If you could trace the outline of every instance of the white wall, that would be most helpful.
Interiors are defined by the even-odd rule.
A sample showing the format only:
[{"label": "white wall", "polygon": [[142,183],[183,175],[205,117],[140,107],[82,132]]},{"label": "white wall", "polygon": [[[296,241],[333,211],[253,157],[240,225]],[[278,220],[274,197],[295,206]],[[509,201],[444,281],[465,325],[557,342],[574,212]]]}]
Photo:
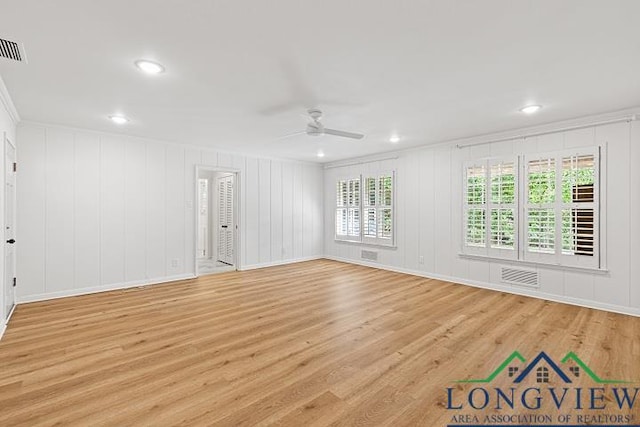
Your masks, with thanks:
[{"label": "white wall", "polygon": [[[358,164],[326,168],[325,175],[325,253],[328,257],[362,263],[361,254],[362,245],[334,241],[335,180],[340,176],[355,175],[370,170],[397,170],[396,221],[397,249],[366,247],[378,251],[378,266],[463,283],[640,315],[640,208],[640,122],[636,122],[611,124],[523,139],[519,139],[459,149],[452,144],[397,153],[397,159],[378,161],[374,158],[364,159]],[[499,275],[502,262],[464,259],[458,255],[461,248],[462,163],[466,159],[512,154],[550,151],[582,145],[589,146],[598,145],[607,146],[606,196],[609,208],[606,217],[606,245],[609,273],[604,274],[539,267],[540,289],[534,290],[500,283]]]},{"label": "white wall", "polygon": [[20,124],[17,132],[20,148],[20,167],[18,173],[18,234],[20,241],[18,256],[18,301],[29,301],[190,277],[194,275],[195,229],[195,165],[201,165],[232,168],[240,171],[241,209],[241,268],[249,268],[322,256],[323,251],[322,232],[322,169],[319,165],[256,158],[116,135],[35,124]]},{"label": "white wall", "polygon": [[[16,146],[16,124],[18,117],[14,107],[1,78],[0,79],[0,148],[2,155],[0,158],[0,176],[3,183],[5,178],[4,135],[12,141]],[[0,337],[4,330],[6,317],[4,296],[5,292],[5,268],[4,264],[5,256],[5,246],[4,243],[0,245]],[[0,193],[0,224],[2,224],[2,230],[4,230],[5,218],[5,211],[4,188]],[[2,237],[5,237],[3,232]]]}]

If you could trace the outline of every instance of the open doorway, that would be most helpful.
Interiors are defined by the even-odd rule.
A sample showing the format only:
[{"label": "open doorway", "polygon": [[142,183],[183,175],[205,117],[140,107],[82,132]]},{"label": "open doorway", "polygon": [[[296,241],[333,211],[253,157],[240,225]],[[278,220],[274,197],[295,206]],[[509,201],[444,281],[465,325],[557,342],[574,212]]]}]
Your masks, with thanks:
[{"label": "open doorway", "polygon": [[219,170],[215,168],[197,167],[196,172],[196,231],[196,275],[203,275],[234,270],[237,269],[237,219],[238,215],[237,200],[237,172],[233,171]]}]

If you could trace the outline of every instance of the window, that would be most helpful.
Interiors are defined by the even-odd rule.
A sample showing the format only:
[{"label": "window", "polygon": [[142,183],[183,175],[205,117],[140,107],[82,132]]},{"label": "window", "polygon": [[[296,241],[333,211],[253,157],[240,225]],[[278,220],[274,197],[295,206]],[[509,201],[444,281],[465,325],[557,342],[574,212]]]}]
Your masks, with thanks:
[{"label": "window", "polygon": [[360,177],[337,181],[336,193],[337,197],[336,204],[336,239],[353,240],[360,240]]},{"label": "window", "polygon": [[[473,254],[559,265],[592,268],[600,268],[598,223],[599,217],[599,147],[512,158],[498,158],[472,162],[465,165],[464,171],[463,230],[463,253]],[[522,198],[518,194],[518,188],[522,189]]]},{"label": "window", "polygon": [[537,383],[549,383],[549,372],[548,368],[544,367],[538,367],[536,371],[536,379]]},{"label": "window", "polygon": [[393,245],[394,231],[393,207],[394,199],[394,173],[380,173],[378,174],[370,174],[357,178],[341,179],[337,181],[336,192],[336,215],[335,230],[336,240],[361,241],[361,242],[382,245]]},{"label": "window", "polygon": [[515,178],[516,174],[517,162],[512,159],[505,161],[499,161],[489,162],[490,193],[489,206],[490,221],[489,236],[489,247],[495,249],[504,249],[514,252],[516,248],[515,246],[516,234],[516,197],[517,191]]},{"label": "window", "polygon": [[466,252],[486,255],[492,254],[510,258],[516,258],[517,224],[517,182],[516,178],[517,162],[513,157],[508,159],[493,159],[468,164],[465,168],[465,178],[464,223]]},{"label": "window", "polygon": [[472,247],[485,247],[486,243],[486,165],[471,165],[466,168],[466,205],[465,209],[466,227],[466,245]]},{"label": "window", "polygon": [[364,178],[364,188],[365,194],[363,212],[364,219],[363,232],[363,241],[366,242],[387,245],[391,245],[393,236],[393,174],[380,174],[382,175],[368,176]]},{"label": "window", "polygon": [[525,260],[563,265],[593,268],[599,268],[599,237],[598,233],[599,201],[599,148],[553,153],[526,158],[526,173],[525,177],[527,192],[525,203],[525,215],[526,227],[524,253]]},{"label": "window", "polygon": [[526,209],[527,225],[527,251],[531,253],[550,254],[555,254],[555,219],[556,171],[555,158],[541,158],[527,161],[527,175],[528,179]]}]

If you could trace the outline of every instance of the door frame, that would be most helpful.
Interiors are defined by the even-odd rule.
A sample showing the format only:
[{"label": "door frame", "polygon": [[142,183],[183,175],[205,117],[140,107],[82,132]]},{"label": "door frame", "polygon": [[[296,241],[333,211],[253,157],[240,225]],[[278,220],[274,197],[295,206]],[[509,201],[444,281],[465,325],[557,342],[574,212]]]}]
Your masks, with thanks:
[{"label": "door frame", "polygon": [[[221,222],[220,222],[222,210],[222,200],[220,192],[223,185],[225,196],[226,196],[228,189],[228,183],[231,182],[232,190],[232,217],[230,221],[231,225],[232,239],[234,235],[236,222],[235,213],[236,209],[234,196],[235,176],[230,173],[221,173],[221,176],[216,176],[212,193],[217,201],[217,207],[216,218],[214,219],[215,225],[216,241],[212,243],[216,246],[215,255],[216,260],[225,263],[235,266],[235,249],[234,242],[232,242],[232,251],[233,255],[230,259],[226,260],[226,249],[221,252],[221,244],[223,229]],[[226,246],[229,219],[225,216],[227,223],[224,232],[224,241]],[[228,200],[224,201],[226,205]],[[223,252],[225,256],[221,256]],[[225,261],[221,259],[225,257]]]},{"label": "door frame", "polygon": [[243,229],[242,218],[241,189],[241,170],[237,168],[221,167],[202,165],[195,165],[194,188],[194,202],[193,206],[194,220],[194,242],[193,263],[195,276],[199,278],[197,253],[198,245],[198,231],[199,211],[197,207],[199,196],[198,179],[200,171],[228,173],[233,175],[234,183],[233,189],[234,219],[233,259],[234,263],[233,266],[236,271],[241,270],[241,238]]},{"label": "door frame", "polygon": [[[9,144],[13,148],[14,156],[13,161],[17,163],[17,147],[9,137],[8,137],[6,130],[3,134],[3,146],[4,174],[3,181],[4,185],[2,198],[4,202],[3,211],[4,218],[3,222],[3,226],[6,230],[7,217],[6,219],[6,205],[7,201],[5,200],[7,179],[7,172],[5,169],[7,164],[8,148]],[[11,311],[8,313],[4,313],[8,302],[4,300],[5,298],[6,286],[11,284],[5,283],[6,275],[6,243],[3,242],[4,246],[2,251],[3,273],[2,281],[3,285],[2,294],[0,298],[2,305],[2,313],[4,324],[8,323],[15,310],[17,305],[16,290],[13,290],[13,302]],[[17,179],[14,179],[14,192],[13,215],[13,229],[14,238],[17,238],[17,205]],[[17,243],[14,247],[13,267],[14,277],[17,277]],[[6,238],[3,233],[3,240]]]}]

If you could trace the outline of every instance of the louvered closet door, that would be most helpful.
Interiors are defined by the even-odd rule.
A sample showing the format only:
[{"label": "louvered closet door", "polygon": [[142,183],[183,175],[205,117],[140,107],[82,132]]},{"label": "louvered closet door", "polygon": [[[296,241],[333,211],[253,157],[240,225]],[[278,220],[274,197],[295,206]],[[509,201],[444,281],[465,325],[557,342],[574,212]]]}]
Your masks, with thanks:
[{"label": "louvered closet door", "polygon": [[233,208],[233,176],[218,178],[217,182],[218,196],[218,251],[218,260],[228,264],[233,264],[233,233],[234,229],[233,222],[234,215]]},{"label": "louvered closet door", "polygon": [[225,235],[225,259],[228,264],[233,264],[234,254],[233,240],[234,232],[234,227],[233,220],[234,216],[233,207],[233,179],[230,175],[226,180],[226,187],[227,187],[225,196],[226,198],[225,205],[227,224]]}]

